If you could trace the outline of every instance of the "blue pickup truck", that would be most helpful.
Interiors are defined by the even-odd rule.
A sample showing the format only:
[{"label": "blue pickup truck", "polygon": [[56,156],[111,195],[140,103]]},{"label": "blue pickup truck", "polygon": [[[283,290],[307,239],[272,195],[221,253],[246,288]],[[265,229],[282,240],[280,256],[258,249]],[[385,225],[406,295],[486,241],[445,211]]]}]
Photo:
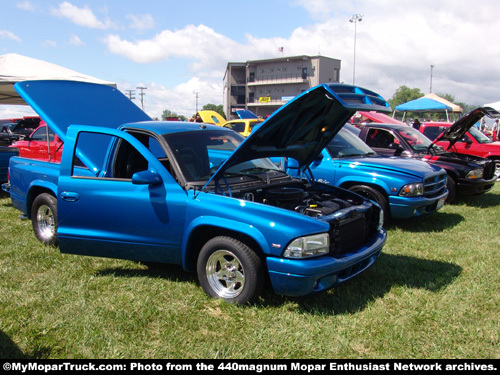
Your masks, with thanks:
[{"label": "blue pickup truck", "polygon": [[257,128],[246,139],[232,130],[209,124],[154,121],[116,89],[108,86],[66,81],[33,81],[16,83],[15,88],[65,143],[60,164],[18,157],[10,158],[10,181],[1,187],[10,193],[13,205],[31,219],[36,237],[46,245],[57,245],[63,253],[178,264],[187,270],[196,272],[201,286],[209,296],[240,304],[254,300],[260,295],[267,279],[276,293],[291,296],[301,296],[326,290],[347,281],[371,267],[379,256],[386,240],[386,233],[382,226],[382,211],[377,204],[353,192],[321,183],[293,178],[271,162],[270,157],[285,157],[297,160],[301,169],[306,169],[352,115],[358,110],[391,110],[386,101],[371,91],[348,85],[325,84],[312,88],[288,103]]},{"label": "blue pickup truck", "polygon": [[385,219],[396,218],[410,218],[432,213],[442,208],[449,192],[446,187],[447,177],[446,171],[439,167],[425,162],[397,157],[381,156],[377,154],[354,134],[360,130],[350,125],[346,124],[322,152],[321,156],[311,164],[312,173],[317,181],[348,189],[375,201],[383,208]]}]

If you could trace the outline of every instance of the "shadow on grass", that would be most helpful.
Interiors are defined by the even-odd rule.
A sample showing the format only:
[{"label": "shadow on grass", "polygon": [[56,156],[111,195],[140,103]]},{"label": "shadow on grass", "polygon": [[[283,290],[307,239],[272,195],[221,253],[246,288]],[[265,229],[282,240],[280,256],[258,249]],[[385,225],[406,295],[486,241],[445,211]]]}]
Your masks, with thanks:
[{"label": "shadow on grass", "polygon": [[464,197],[460,197],[454,204],[458,205],[460,204],[464,204],[467,206],[479,208],[484,208],[495,207],[500,205],[500,195],[490,192],[489,193],[473,196]]},{"label": "shadow on grass", "polygon": [[392,219],[383,226],[387,229],[400,229],[404,231],[416,233],[425,232],[439,232],[454,227],[464,220],[463,216],[458,214],[450,213],[435,212],[425,217],[425,220],[420,220],[419,217],[407,219]]},{"label": "shadow on grass", "polygon": [[399,255],[382,254],[379,259],[369,270],[344,284],[330,291],[300,298],[291,298],[274,296],[267,292],[264,298],[264,305],[280,305],[291,300],[298,304],[301,310],[308,313],[326,315],[351,314],[361,311],[370,303],[388,293],[393,286],[403,286],[409,288],[423,289],[434,292],[441,290],[452,282],[461,272],[461,267],[453,264]]},{"label": "shadow on grass", "polygon": [[172,281],[187,282],[197,282],[197,278],[195,273],[185,271],[178,265],[158,263],[148,263],[140,262],[148,267],[145,269],[137,269],[115,268],[109,268],[97,271],[95,276],[107,276],[111,275],[119,277],[144,277],[159,278]]},{"label": "shadow on grass", "polygon": [[[299,305],[300,310],[308,313],[333,315],[354,313],[363,309],[371,302],[383,296],[390,291],[393,286],[405,286],[409,288],[419,288],[435,292],[440,290],[452,282],[461,273],[461,268],[453,264],[399,255],[382,254],[377,262],[368,270],[354,279],[330,291],[299,298],[284,297],[275,294],[268,283],[260,301],[255,304],[265,307],[273,306],[278,307],[292,301]],[[153,277],[178,282],[187,282],[199,284],[195,273],[186,272],[180,266],[153,263],[148,265],[147,269],[108,268],[97,272],[98,276],[114,275],[120,277]]]},{"label": "shadow on grass", "polygon": [[10,338],[10,337],[0,330],[0,359],[28,359],[29,357],[22,352],[18,347]]}]

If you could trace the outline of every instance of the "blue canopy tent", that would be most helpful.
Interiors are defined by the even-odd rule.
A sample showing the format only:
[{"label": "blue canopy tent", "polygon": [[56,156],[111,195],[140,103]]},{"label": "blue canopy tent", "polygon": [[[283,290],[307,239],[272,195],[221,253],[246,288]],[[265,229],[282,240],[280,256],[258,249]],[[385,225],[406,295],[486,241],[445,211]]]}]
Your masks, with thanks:
[{"label": "blue canopy tent", "polygon": [[452,112],[452,108],[444,103],[426,97],[422,97],[397,106],[396,105],[393,117],[397,111],[405,112],[403,116],[403,122],[406,112],[446,112],[447,121],[449,122],[449,112]]}]

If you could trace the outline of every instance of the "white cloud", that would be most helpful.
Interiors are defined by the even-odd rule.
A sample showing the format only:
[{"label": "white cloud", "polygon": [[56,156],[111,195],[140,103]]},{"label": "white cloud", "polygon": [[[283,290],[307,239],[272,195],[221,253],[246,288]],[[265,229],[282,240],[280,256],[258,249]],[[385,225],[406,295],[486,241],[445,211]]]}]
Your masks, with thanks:
[{"label": "white cloud", "polygon": [[16,7],[23,10],[30,11],[35,11],[36,9],[36,7],[32,2],[28,1],[24,1],[16,3]]},{"label": "white cloud", "polygon": [[77,35],[73,34],[71,35],[70,36],[69,43],[72,45],[77,46],[81,46],[85,44]]},{"label": "white cloud", "polygon": [[154,27],[155,23],[153,16],[150,14],[136,15],[130,14],[126,17],[131,20],[130,28],[140,30],[152,29]]},{"label": "white cloud", "polygon": [[155,83],[140,83],[135,86],[130,86],[130,84],[124,83],[119,84],[119,88],[123,93],[130,89],[135,90],[135,98],[134,102],[141,108],[141,101],[137,87],[148,87],[144,92],[144,111],[153,118],[157,117],[160,118],[163,111],[167,109],[178,114],[188,117],[192,116],[196,111],[196,93],[198,93],[198,111],[204,105],[209,103],[214,104],[222,104],[222,84],[219,79],[218,82],[212,82],[194,77],[185,82],[173,88],[167,88],[163,85]]},{"label": "white cloud", "polygon": [[[188,59],[192,62],[190,66],[192,71],[210,71],[214,69],[220,72],[221,66],[225,67],[228,61],[235,57],[235,51],[240,51],[245,47],[225,36],[215,32],[212,28],[202,25],[196,26],[192,25],[188,25],[182,29],[174,31],[165,30],[150,39],[135,41],[124,40],[119,35],[109,35],[103,39],[103,43],[106,45],[109,52],[126,57],[128,59],[137,63],[147,63],[167,60],[171,58],[175,58]],[[243,58],[243,53],[238,57]]]},{"label": "white cloud", "polygon": [[11,32],[6,30],[0,30],[0,38],[5,38],[13,40],[19,42],[21,42],[21,40],[18,36]]},{"label": "white cloud", "polygon": [[90,8],[86,7],[80,8],[68,2],[64,2],[59,4],[58,8],[52,8],[51,13],[53,15],[69,19],[72,22],[80,26],[98,29],[107,29],[115,27],[115,25],[108,18],[103,21],[99,20],[94,14]]},{"label": "white cloud", "polygon": [[50,40],[46,40],[42,42],[42,46],[46,48],[56,48],[57,46],[57,42]]}]

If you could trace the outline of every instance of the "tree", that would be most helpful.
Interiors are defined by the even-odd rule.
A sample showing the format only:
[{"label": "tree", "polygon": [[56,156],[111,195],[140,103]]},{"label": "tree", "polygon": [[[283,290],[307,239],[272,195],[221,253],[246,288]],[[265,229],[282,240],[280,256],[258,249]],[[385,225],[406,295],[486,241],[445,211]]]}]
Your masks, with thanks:
[{"label": "tree", "polygon": [[162,120],[164,121],[168,119],[169,118],[177,118],[181,121],[185,121],[186,119],[186,117],[182,115],[178,115],[175,113],[169,110],[164,110],[161,116]]},{"label": "tree", "polygon": [[202,109],[205,110],[210,110],[214,111],[218,113],[226,120],[227,120],[225,114],[223,110],[223,105],[207,104],[205,105],[204,105]]},{"label": "tree", "polygon": [[389,99],[389,103],[393,109],[397,106],[424,96],[424,94],[417,88],[410,88],[404,85],[398,88],[391,99]]}]

